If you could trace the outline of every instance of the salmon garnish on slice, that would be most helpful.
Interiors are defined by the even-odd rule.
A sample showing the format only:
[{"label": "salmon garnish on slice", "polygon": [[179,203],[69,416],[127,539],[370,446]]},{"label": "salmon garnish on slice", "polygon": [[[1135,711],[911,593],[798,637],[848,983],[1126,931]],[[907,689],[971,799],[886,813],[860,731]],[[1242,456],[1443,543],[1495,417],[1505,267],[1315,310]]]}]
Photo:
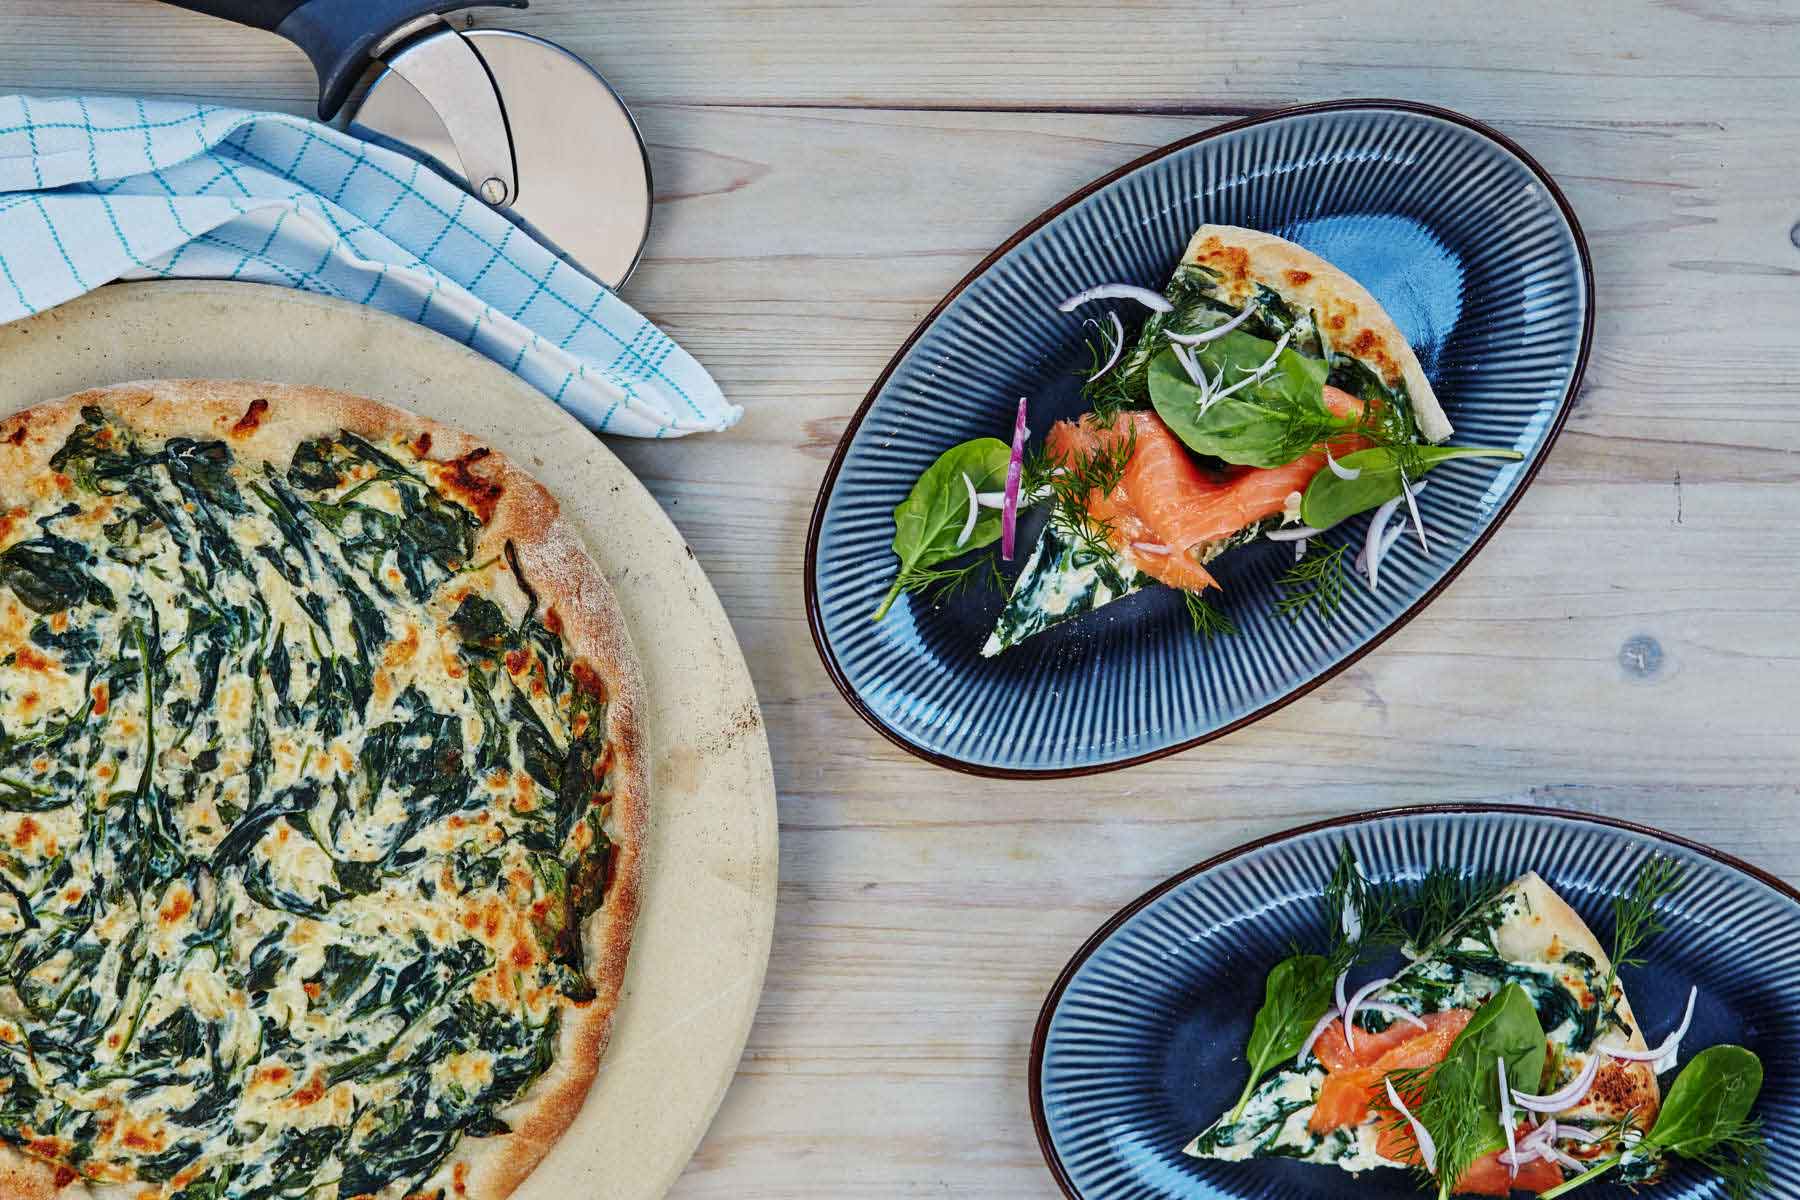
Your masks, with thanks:
[{"label": "salmon garnish on slice", "polygon": [[[1048,433],[1045,446],[1051,460],[1070,467],[1103,452],[1116,452],[1123,438],[1132,437],[1132,452],[1119,485],[1103,496],[1097,488],[1088,499],[1088,515],[1110,527],[1114,550],[1129,552],[1141,571],[1170,586],[1196,592],[1218,585],[1201,561],[1212,546],[1257,522],[1283,512],[1292,493],[1301,492],[1326,463],[1322,446],[1279,468],[1230,467],[1218,472],[1203,467],[1154,411],[1120,412],[1103,425],[1090,412],[1076,422],[1060,421]],[[1325,403],[1340,416],[1360,414],[1363,402],[1339,389],[1325,388]],[[1347,435],[1332,441],[1333,454],[1342,455],[1370,444],[1358,435]]]},{"label": "salmon garnish on slice", "polygon": [[[1465,1172],[1453,1190],[1453,1194],[1507,1197],[1516,1189],[1538,1194],[1560,1185],[1565,1180],[1562,1171],[1556,1164],[1539,1159],[1534,1159],[1518,1167],[1516,1177],[1500,1160],[1498,1150],[1476,1160]],[[1530,1129],[1523,1125],[1516,1135],[1521,1139]]]},{"label": "salmon garnish on slice", "polygon": [[[1398,1021],[1376,1034],[1357,1029],[1355,1050],[1347,1046],[1341,1021],[1331,1023],[1315,1042],[1313,1053],[1328,1071],[1308,1127],[1319,1133],[1362,1124],[1375,1111],[1382,1119],[1375,1152],[1390,1161],[1411,1165],[1419,1160],[1410,1127],[1389,1104],[1384,1090],[1388,1074],[1433,1066],[1443,1061],[1456,1039],[1474,1015],[1471,1010],[1457,1009],[1425,1015],[1426,1030]],[[1508,1197],[1514,1189],[1540,1193],[1563,1183],[1562,1171],[1554,1164],[1536,1159],[1512,1172],[1498,1159],[1498,1150],[1473,1162],[1452,1193]],[[1410,1106],[1422,1099],[1417,1088],[1403,1099]],[[1532,1128],[1522,1123],[1517,1135],[1521,1140]]]},{"label": "salmon garnish on slice", "polygon": [[1425,1015],[1425,1030],[1398,1021],[1377,1035],[1358,1030],[1355,1051],[1346,1046],[1341,1021],[1331,1023],[1315,1044],[1314,1053],[1329,1070],[1308,1127],[1319,1133],[1362,1123],[1384,1091],[1384,1080],[1389,1073],[1432,1066],[1442,1061],[1473,1015],[1471,1010],[1457,1009]]}]

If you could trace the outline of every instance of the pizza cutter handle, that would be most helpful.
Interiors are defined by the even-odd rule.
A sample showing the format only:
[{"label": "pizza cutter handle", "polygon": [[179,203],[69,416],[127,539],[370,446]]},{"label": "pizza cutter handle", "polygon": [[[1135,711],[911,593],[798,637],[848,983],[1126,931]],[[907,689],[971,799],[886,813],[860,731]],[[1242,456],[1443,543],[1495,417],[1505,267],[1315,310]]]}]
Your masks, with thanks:
[{"label": "pizza cutter handle", "polygon": [[424,18],[478,6],[524,8],[529,0],[164,0],[177,6],[276,33],[302,48],[313,64],[320,84],[319,119],[330,120],[344,104],[372,58],[397,31]]}]

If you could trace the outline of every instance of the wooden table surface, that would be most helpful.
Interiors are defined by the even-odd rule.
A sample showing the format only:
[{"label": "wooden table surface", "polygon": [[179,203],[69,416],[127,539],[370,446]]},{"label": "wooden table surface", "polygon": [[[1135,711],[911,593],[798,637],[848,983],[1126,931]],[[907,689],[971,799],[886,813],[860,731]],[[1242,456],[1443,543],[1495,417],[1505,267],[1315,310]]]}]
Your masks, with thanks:
[{"label": "wooden table surface", "polygon": [[[614,443],[682,528],[732,615],[764,703],[781,795],[784,884],[767,992],[737,1081],[676,1197],[1054,1196],[1031,1131],[1025,1081],[1028,1042],[1041,998],[1070,953],[1112,911],[1170,872],[1246,839],[1323,816],[1406,802],[1517,799],[1638,819],[1800,875],[1800,68],[1800,10],[1789,0],[1335,2],[977,0],[885,5],[796,0],[535,0],[529,12],[479,16],[555,39],[593,60],[635,109],[652,149],[658,197],[649,249],[626,294],[707,364],[748,415],[735,431],[672,443]],[[1344,675],[1256,726],[1171,760],[1089,780],[1008,785],[965,778],[913,761],[860,723],[831,687],[810,644],[800,598],[804,531],[820,475],[847,418],[896,346],[950,285],[1014,229],[1076,187],[1151,148],[1240,114],[1308,100],[1400,96],[1461,109],[1512,136],[1557,177],[1583,221],[1595,261],[1597,330],[1584,393],[1540,477],[1491,544],[1424,615]],[[315,88],[305,60],[285,42],[145,1],[0,0],[0,91],[121,90],[307,111]]]}]

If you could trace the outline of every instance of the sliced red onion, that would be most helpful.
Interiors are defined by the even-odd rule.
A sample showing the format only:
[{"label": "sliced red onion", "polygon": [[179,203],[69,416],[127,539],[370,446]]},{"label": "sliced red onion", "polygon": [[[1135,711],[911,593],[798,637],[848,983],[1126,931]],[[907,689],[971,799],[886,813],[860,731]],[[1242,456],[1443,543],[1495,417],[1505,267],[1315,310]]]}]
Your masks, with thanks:
[{"label": "sliced red onion", "polygon": [[1063,301],[1058,307],[1061,312],[1068,313],[1088,301],[1100,299],[1126,299],[1138,301],[1158,314],[1173,311],[1173,304],[1162,295],[1149,289],[1124,283],[1108,283],[1089,288]]},{"label": "sliced red onion", "polygon": [[1204,411],[1210,390],[1203,371],[1189,350],[1177,344],[1172,349],[1180,363],[1194,385],[1202,390],[1202,407]]},{"label": "sliced red onion", "polygon": [[1264,535],[1267,540],[1278,542],[1304,540],[1323,534],[1327,529],[1308,526],[1294,526],[1273,530]]},{"label": "sliced red onion", "polygon": [[1661,1074],[1674,1067],[1678,1054],[1681,1040],[1690,1027],[1697,995],[1697,987],[1691,987],[1685,1015],[1677,1029],[1667,1036],[1661,1044],[1649,1050],[1641,1051],[1601,1045],[1597,1049],[1612,1058],[1630,1061],[1652,1062],[1655,1073]]},{"label": "sliced red onion", "polygon": [[1191,347],[1215,340],[1240,326],[1256,312],[1256,303],[1252,300],[1242,311],[1225,323],[1194,333],[1178,333],[1171,331],[1165,331],[1165,335],[1170,341]]},{"label": "sliced red onion", "polygon": [[1500,1123],[1507,1143],[1508,1153],[1501,1157],[1501,1161],[1509,1167],[1509,1177],[1516,1177],[1518,1163],[1512,1160],[1517,1158],[1519,1147],[1516,1140],[1514,1109],[1511,1100],[1506,1074],[1504,1057],[1497,1057],[1497,1065],[1500,1109]]},{"label": "sliced red onion", "polygon": [[1415,491],[1403,468],[1399,473],[1403,495],[1409,510],[1423,552],[1429,555],[1430,550],[1416,501]]},{"label": "sliced red onion", "polygon": [[1090,383],[1107,373],[1119,360],[1123,352],[1125,337],[1123,325],[1116,311],[1109,311],[1108,316],[1111,322],[1112,332],[1112,351],[1106,362],[1086,379]]},{"label": "sliced red onion", "polygon": [[1509,1168],[1509,1174],[1516,1175],[1517,1168],[1535,1161],[1554,1161],[1550,1143],[1558,1131],[1557,1122],[1552,1118],[1536,1127],[1507,1151],[1499,1154],[1497,1159]]},{"label": "sliced red onion", "polygon": [[1379,564],[1389,546],[1383,536],[1388,521],[1402,501],[1398,497],[1384,503],[1377,509],[1368,526],[1363,553],[1364,567],[1372,593],[1379,590]]},{"label": "sliced red onion", "polygon": [[1002,557],[1010,561],[1014,555],[1023,458],[1028,431],[1026,424],[1027,398],[1021,395],[1018,402],[1001,514],[1002,522]]},{"label": "sliced red onion", "polygon": [[1521,1150],[1535,1150],[1547,1143],[1557,1136],[1559,1130],[1557,1121],[1552,1116],[1535,1128],[1520,1141],[1517,1148]]},{"label": "sliced red onion", "polygon": [[1548,1146],[1543,1144],[1535,1144],[1528,1149],[1523,1147],[1515,1151],[1500,1152],[1497,1156],[1498,1161],[1509,1168],[1509,1174],[1516,1176],[1517,1168],[1539,1160],[1552,1161],[1552,1152]]},{"label": "sliced red onion", "polygon": [[1593,1164],[1580,1160],[1549,1143],[1543,1148],[1550,1160],[1579,1172],[1584,1172]]},{"label": "sliced red onion", "polygon": [[1329,445],[1325,445],[1325,453],[1328,467],[1336,477],[1349,482],[1360,477],[1361,468],[1352,468],[1343,466],[1333,457]]},{"label": "sliced red onion", "polygon": [[1553,1113],[1565,1110],[1575,1105],[1585,1096],[1592,1085],[1599,1069],[1601,1055],[1592,1054],[1574,1080],[1560,1089],[1547,1095],[1536,1095],[1513,1090],[1512,1097],[1516,1104],[1533,1112]]},{"label": "sliced red onion", "polygon": [[1428,1130],[1408,1109],[1394,1087],[1390,1077],[1383,1081],[1392,1106],[1406,1119],[1411,1128],[1420,1157],[1428,1172],[1436,1174],[1436,1151],[1434,1142]]},{"label": "sliced red onion", "polygon": [[978,518],[980,505],[977,492],[970,476],[965,472],[961,475],[968,495],[968,510],[965,522],[956,542],[956,547],[961,548],[969,541]]},{"label": "sliced red onion", "polygon": [[1271,353],[1265,361],[1242,379],[1222,390],[1214,392],[1209,403],[1223,399],[1252,384],[1261,381],[1273,368],[1293,336],[1294,330],[1291,326],[1275,344]]},{"label": "sliced red onion", "polygon": [[[1379,563],[1398,540],[1404,531],[1404,524],[1379,534],[1405,497],[1397,497],[1377,509],[1365,538],[1365,547],[1356,560],[1356,567],[1369,577],[1371,591],[1378,591],[1378,571]],[[1429,484],[1421,482],[1412,488],[1413,496],[1422,493]]]},{"label": "sliced red onion", "polygon": [[1165,556],[1171,553],[1171,549],[1167,544],[1144,542],[1134,542],[1130,544],[1133,550],[1154,555]]},{"label": "sliced red onion", "polygon": [[[1346,986],[1348,971],[1343,971],[1337,976],[1334,986],[1334,997],[1336,1004],[1337,1011],[1341,1016],[1346,1008]],[[1348,1030],[1346,1026],[1346,1035],[1348,1043]]]},{"label": "sliced red onion", "polygon": [[1337,1010],[1329,1010],[1319,1018],[1305,1040],[1295,1060],[1297,1067],[1303,1065],[1318,1039],[1323,1033],[1338,1016]]},{"label": "sliced red onion", "polygon": [[1391,977],[1383,977],[1368,982],[1350,996],[1348,1004],[1344,1006],[1343,1017],[1347,1047],[1354,1049],[1354,1022],[1356,1014],[1364,999],[1375,991],[1391,982]]},{"label": "sliced red onion", "polygon": [[1585,1144],[1594,1144],[1604,1140],[1604,1135],[1594,1131],[1578,1126],[1569,1125],[1557,1127],[1556,1136],[1560,1138]]},{"label": "sliced red onion", "polygon": [[[1403,518],[1397,522],[1390,525],[1382,539],[1381,554],[1384,559],[1407,530],[1407,521]],[[1354,565],[1357,570],[1366,574],[1366,564],[1367,560],[1366,551],[1359,551]]]}]

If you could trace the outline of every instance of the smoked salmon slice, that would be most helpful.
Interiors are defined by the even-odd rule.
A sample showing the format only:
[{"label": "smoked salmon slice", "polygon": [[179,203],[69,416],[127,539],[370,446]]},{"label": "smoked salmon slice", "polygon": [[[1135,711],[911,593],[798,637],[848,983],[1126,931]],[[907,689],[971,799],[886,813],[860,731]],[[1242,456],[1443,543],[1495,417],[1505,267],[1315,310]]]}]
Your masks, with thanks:
[{"label": "smoked salmon slice", "polygon": [[[1313,1053],[1328,1071],[1308,1127],[1319,1133],[1362,1124],[1374,1110],[1383,1117],[1375,1152],[1392,1161],[1408,1164],[1417,1162],[1417,1149],[1408,1127],[1391,1108],[1385,1096],[1384,1080],[1389,1073],[1431,1066],[1441,1062],[1474,1013],[1459,1009],[1424,1015],[1425,1031],[1399,1021],[1376,1034],[1358,1029],[1354,1051],[1347,1046],[1341,1021],[1331,1023],[1315,1042]],[[1494,1153],[1475,1160],[1452,1193],[1507,1197],[1514,1189],[1540,1193],[1563,1183],[1562,1171],[1552,1163],[1537,1160],[1519,1167],[1515,1177]],[[1523,1138],[1531,1129],[1522,1123],[1516,1136]],[[1409,1106],[1416,1097],[1407,1096]]]},{"label": "smoked salmon slice", "polygon": [[1314,1054],[1329,1068],[1308,1126],[1319,1133],[1362,1123],[1384,1090],[1383,1083],[1389,1073],[1431,1066],[1441,1061],[1473,1015],[1469,1010],[1457,1009],[1425,1016],[1426,1030],[1399,1021],[1377,1035],[1358,1030],[1355,1051],[1349,1050],[1344,1039],[1341,1021],[1331,1024],[1314,1045]]},{"label": "smoked salmon slice", "polygon": [[[1258,521],[1282,512],[1290,495],[1303,489],[1326,464],[1322,447],[1284,466],[1266,469],[1235,467],[1215,472],[1202,467],[1153,411],[1121,412],[1104,425],[1089,413],[1076,422],[1058,421],[1047,434],[1046,449],[1051,460],[1069,467],[1118,446],[1121,438],[1133,438],[1132,453],[1119,485],[1103,496],[1097,488],[1088,498],[1089,515],[1112,526],[1115,549],[1137,546],[1132,555],[1141,570],[1169,586],[1196,591],[1219,586],[1197,559],[1208,547]],[[1333,412],[1347,416],[1362,412],[1362,402],[1347,393],[1327,386],[1324,401]],[[1348,435],[1332,442],[1333,453],[1341,455],[1370,444],[1360,436]],[[1144,547],[1167,548],[1164,554]]]},{"label": "smoked salmon slice", "polygon": [[[1443,1030],[1449,1030],[1449,1041],[1444,1042],[1444,1052],[1471,1017],[1470,1010],[1454,1009],[1421,1017],[1427,1027],[1423,1030],[1407,1022],[1395,1021],[1379,1033],[1358,1027],[1354,1052],[1349,1048],[1341,1020],[1331,1022],[1316,1041],[1312,1051],[1329,1072],[1376,1065],[1393,1050],[1417,1039],[1434,1038]],[[1441,1055],[1420,1065],[1428,1065],[1441,1059]]]},{"label": "smoked salmon slice", "polygon": [[[1467,1169],[1452,1194],[1493,1196],[1500,1197],[1508,1196],[1516,1189],[1538,1194],[1560,1185],[1564,1180],[1561,1169],[1555,1164],[1537,1159],[1520,1166],[1515,1177],[1500,1160],[1496,1151],[1479,1159]],[[1517,1136],[1522,1137],[1530,1129],[1522,1126]]]}]

